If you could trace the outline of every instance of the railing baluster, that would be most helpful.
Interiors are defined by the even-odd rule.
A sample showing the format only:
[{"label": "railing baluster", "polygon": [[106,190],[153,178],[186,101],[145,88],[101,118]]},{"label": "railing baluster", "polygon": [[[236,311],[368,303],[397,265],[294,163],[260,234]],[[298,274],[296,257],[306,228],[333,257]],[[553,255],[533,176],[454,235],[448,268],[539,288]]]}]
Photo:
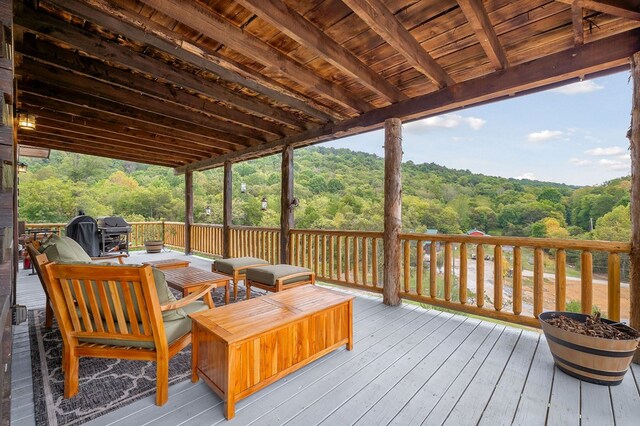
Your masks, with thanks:
[{"label": "railing baluster", "polygon": [[422,288],[423,274],[424,261],[423,246],[423,241],[417,241],[416,248],[416,293],[421,296],[423,292]]},{"label": "railing baluster", "polygon": [[494,250],[494,309],[497,311],[501,311],[503,306],[503,276],[502,253],[502,247],[499,245],[495,245]]},{"label": "railing baluster", "polygon": [[618,322],[620,321],[620,257],[618,253],[609,253],[608,258],[608,313],[607,315],[608,319]]},{"label": "railing baluster", "polygon": [[323,235],[322,238],[322,261],[321,276],[328,276],[327,267],[327,243],[328,239],[327,235]]},{"label": "railing baluster", "polygon": [[312,236],[308,235],[306,239],[307,241],[307,264],[306,268],[313,269],[312,262]]},{"label": "railing baluster", "polygon": [[476,303],[479,308],[482,308],[484,305],[484,248],[482,244],[478,244],[476,251]]},{"label": "railing baluster", "polygon": [[337,279],[341,281],[343,280],[342,275],[342,253],[341,236],[336,236],[337,259]]},{"label": "railing baluster", "polygon": [[564,249],[558,249],[556,252],[555,279],[555,309],[558,311],[562,311],[566,310],[566,253]]},{"label": "railing baluster", "polygon": [[329,278],[332,279],[334,278],[334,256],[335,252],[334,245],[334,239],[332,235],[330,235],[328,239],[329,239]]},{"label": "railing baluster", "polygon": [[377,238],[373,236],[372,241],[372,285],[375,287],[379,286],[378,285],[378,257],[377,242]]},{"label": "railing baluster", "polygon": [[358,237],[353,236],[352,240],[353,250],[353,280],[354,284],[358,284],[359,280],[359,273],[358,269],[359,267],[358,244]]},{"label": "railing baluster", "polygon": [[319,236],[315,234],[314,239],[314,252],[313,261],[314,267],[313,269],[316,275],[317,276],[322,274],[319,274]]},{"label": "railing baluster", "polygon": [[513,296],[513,313],[516,315],[520,315],[522,311],[522,262],[521,247],[516,246],[513,250],[512,288]]},{"label": "railing baluster", "polygon": [[365,287],[366,286],[368,281],[368,242],[366,237],[362,237],[362,283]]},{"label": "railing baluster", "polygon": [[446,301],[451,301],[452,281],[452,246],[451,242],[446,242],[444,252],[444,297]]},{"label": "railing baluster", "polygon": [[403,245],[404,259],[404,291],[408,293],[410,290],[410,240],[405,240]]},{"label": "railing baluster", "polygon": [[539,247],[534,248],[534,261],[533,304],[534,316],[537,317],[543,310],[543,296],[544,274],[544,269],[543,250]]},{"label": "railing baluster", "polygon": [[592,275],[593,264],[591,251],[583,251],[581,257],[581,313],[590,314],[593,306]]},{"label": "railing baluster", "polygon": [[345,280],[346,282],[350,282],[350,268],[351,264],[350,263],[349,236],[345,236],[344,241],[344,249],[345,263]]},{"label": "railing baluster", "polygon": [[466,304],[467,300],[467,245],[464,243],[460,243],[460,256],[459,279],[459,299],[461,304]]},{"label": "railing baluster", "polygon": [[430,245],[430,297],[435,298],[437,297],[437,242],[431,240]]}]

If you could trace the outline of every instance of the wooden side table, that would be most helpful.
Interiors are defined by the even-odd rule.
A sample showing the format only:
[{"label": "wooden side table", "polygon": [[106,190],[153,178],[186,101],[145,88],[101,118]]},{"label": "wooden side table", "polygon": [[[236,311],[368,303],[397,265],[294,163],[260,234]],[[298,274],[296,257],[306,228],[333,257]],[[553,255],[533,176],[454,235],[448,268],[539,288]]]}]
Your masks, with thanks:
[{"label": "wooden side table", "polygon": [[[229,275],[211,272],[194,267],[190,266],[181,268],[164,270],[167,283],[170,287],[182,292],[183,297],[188,295],[196,288],[204,284],[214,284],[215,288],[224,287],[225,293],[225,304],[229,304],[229,284],[233,277]],[[214,306],[210,293],[209,293],[207,302],[212,309]]]},{"label": "wooden side table", "polygon": [[142,262],[143,265],[150,265],[156,268],[164,271],[167,270],[187,267],[190,265],[190,261],[183,260],[175,258],[170,259],[158,260]]}]

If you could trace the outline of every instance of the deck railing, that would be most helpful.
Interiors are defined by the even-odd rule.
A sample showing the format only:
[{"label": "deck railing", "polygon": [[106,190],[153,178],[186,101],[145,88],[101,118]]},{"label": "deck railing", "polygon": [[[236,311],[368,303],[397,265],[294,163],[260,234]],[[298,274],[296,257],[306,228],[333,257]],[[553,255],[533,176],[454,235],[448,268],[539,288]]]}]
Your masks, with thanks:
[{"label": "deck railing", "polygon": [[[629,319],[629,287],[627,283],[630,243],[597,241],[431,234],[406,234],[401,234],[402,253],[400,293],[403,298],[427,304],[531,326],[538,326],[536,316],[544,310],[578,310],[586,313],[598,309],[604,316],[617,321]],[[384,263],[382,232],[368,232],[292,229],[290,234],[289,263],[310,268],[316,273],[318,280],[367,291],[382,292]],[[280,261],[280,229],[234,226],[230,228],[231,257],[254,256],[276,263]],[[130,246],[142,248],[144,240],[153,236],[164,239],[166,245],[175,249],[184,249],[184,222],[133,222]],[[215,256],[222,256],[223,229],[221,225],[193,224],[191,230],[191,244],[193,252]],[[26,228],[48,228],[63,235],[65,223],[30,224]]]}]

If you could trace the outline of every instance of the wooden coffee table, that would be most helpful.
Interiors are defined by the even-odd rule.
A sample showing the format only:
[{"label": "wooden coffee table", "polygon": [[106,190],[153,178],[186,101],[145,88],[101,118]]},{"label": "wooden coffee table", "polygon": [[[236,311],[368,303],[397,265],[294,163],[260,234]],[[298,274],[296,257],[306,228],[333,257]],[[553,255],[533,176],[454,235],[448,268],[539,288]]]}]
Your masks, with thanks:
[{"label": "wooden coffee table", "polygon": [[197,382],[201,376],[212,390],[225,401],[224,414],[228,420],[234,417],[235,403],[281,378],[345,344],[349,351],[353,348],[353,296],[313,285],[306,285],[281,292],[206,311],[191,314],[193,327],[192,338],[192,381]]},{"label": "wooden coffee table", "polygon": [[211,272],[194,267],[188,266],[180,268],[164,270],[167,283],[171,288],[181,291],[184,297],[200,286],[206,284],[214,284],[215,288],[224,287],[225,293],[225,304],[229,304],[229,283],[233,277],[225,274]]},{"label": "wooden coffee table", "polygon": [[165,270],[181,268],[187,267],[190,265],[190,261],[183,260],[175,258],[170,259],[158,260],[142,262],[143,265],[150,265],[156,268],[161,270]]}]

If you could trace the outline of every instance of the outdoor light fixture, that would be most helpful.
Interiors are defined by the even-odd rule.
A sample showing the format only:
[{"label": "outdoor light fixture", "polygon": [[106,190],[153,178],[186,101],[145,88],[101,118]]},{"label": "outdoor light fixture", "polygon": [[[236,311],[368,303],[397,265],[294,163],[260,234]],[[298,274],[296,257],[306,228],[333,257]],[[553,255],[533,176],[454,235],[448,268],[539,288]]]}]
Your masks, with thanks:
[{"label": "outdoor light fixture", "polygon": [[240,187],[241,193],[246,193],[246,189],[247,189],[246,183],[242,182]]},{"label": "outdoor light fixture", "polygon": [[299,205],[299,199],[294,197],[291,202],[291,207],[294,208],[298,207]]},{"label": "outdoor light fixture", "polygon": [[36,119],[35,115],[23,110],[17,111],[18,127],[21,129],[36,130]]},{"label": "outdoor light fixture", "polygon": [[211,212],[211,208],[210,206],[206,206],[205,211],[205,215],[210,216],[212,211]]},{"label": "outdoor light fixture", "polygon": [[261,210],[265,211],[266,209],[267,211],[268,204],[266,196],[264,196],[261,201]]},{"label": "outdoor light fixture", "polygon": [[16,166],[17,168],[18,173],[26,173],[28,167],[26,163],[22,162],[18,162]]}]

